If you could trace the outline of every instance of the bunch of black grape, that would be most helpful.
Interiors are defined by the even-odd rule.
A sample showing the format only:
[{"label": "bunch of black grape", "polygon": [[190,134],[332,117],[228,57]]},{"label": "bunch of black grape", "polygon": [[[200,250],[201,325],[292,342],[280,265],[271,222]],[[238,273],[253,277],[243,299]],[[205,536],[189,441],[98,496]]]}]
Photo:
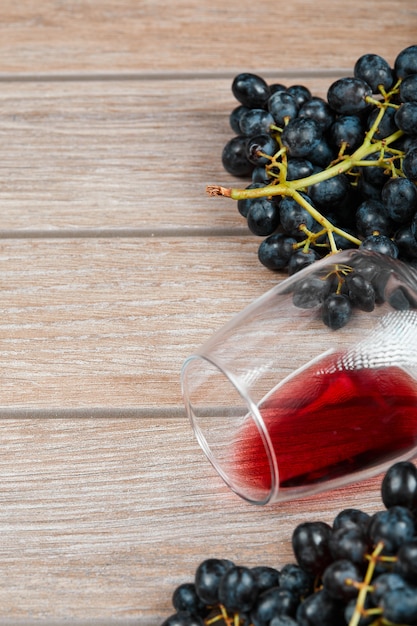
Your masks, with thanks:
[{"label": "bunch of black grape", "polygon": [[379,626],[393,625],[417,626],[417,468],[412,462],[398,462],[389,469],[383,478],[381,491],[384,508],[371,515],[359,509],[343,509],[334,519],[331,525],[320,521],[304,522],[296,527],[292,536],[292,544],[296,562],[287,564],[279,570],[269,566],[248,567],[235,564],[226,559],[208,558],[197,567],[193,581],[179,585],[174,591],[172,599],[175,612],[163,622],[163,626]]},{"label": "bunch of black grape", "polygon": [[246,219],[251,232],[263,238],[258,251],[260,263],[273,270],[288,270],[290,275],[331,252],[352,247],[366,248],[417,266],[417,45],[412,45],[399,52],[392,68],[379,54],[365,54],[357,60],[352,75],[335,81],[329,87],[326,99],[312,95],[304,85],[269,84],[260,76],[249,73],[238,74],[233,81],[232,91],[239,103],[230,114],[230,125],[235,134],[224,147],[222,158],[225,169],[234,176],[252,179],[245,189],[229,189],[219,186],[208,186],[209,195],[225,195],[237,200],[238,210]]}]

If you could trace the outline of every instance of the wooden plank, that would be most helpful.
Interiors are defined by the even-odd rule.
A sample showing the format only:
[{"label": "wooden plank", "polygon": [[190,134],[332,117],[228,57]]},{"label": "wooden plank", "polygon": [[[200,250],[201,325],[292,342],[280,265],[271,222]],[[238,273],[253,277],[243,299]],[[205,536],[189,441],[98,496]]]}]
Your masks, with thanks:
[{"label": "wooden plank", "polygon": [[2,531],[0,600],[2,624],[31,624],[120,625],[157,626],[172,612],[171,595],[177,584],[192,581],[195,568],[206,557],[228,558],[240,564],[250,566],[265,564],[280,568],[286,563],[294,561],[291,548],[291,534],[296,524],[308,520],[322,520],[330,523],[337,512],[346,506],[359,507],[371,513],[381,508],[378,478],[328,494],[263,508],[247,504],[229,492],[214,472],[196,445],[187,422],[181,419],[38,419],[28,420],[0,420],[2,451],[0,458],[0,522]]},{"label": "wooden plank", "polygon": [[258,237],[208,237],[174,238],[38,240],[5,240],[1,242],[2,314],[0,321],[0,376],[2,383],[0,407],[71,409],[95,406],[117,408],[172,407],[181,405],[179,375],[183,360],[207,337],[243,306],[275,284],[279,277],[261,266],[257,258]]},{"label": "wooden plank", "polygon": [[57,2],[53,0],[23,0],[19,3],[3,0],[0,13],[1,32],[0,45],[1,71],[9,73],[53,73],[187,71],[193,72],[260,68],[273,69],[351,67],[356,59],[365,52],[374,52],[389,56],[390,61],[405,46],[415,43],[417,21],[414,0],[402,0],[396,3],[391,0],[351,1],[348,10],[345,4],[331,0],[312,1],[298,0],[282,3],[266,0],[261,6],[248,0],[225,3],[220,0],[198,4],[184,0],[168,4],[158,0],[152,2],[121,0],[116,5],[110,0],[99,2]]},{"label": "wooden plank", "polygon": [[[15,231],[24,236],[71,234],[114,234],[147,235],[177,231],[188,233],[194,229],[240,232],[247,227],[230,200],[209,198],[204,190],[208,183],[244,186],[249,182],[234,179],[225,172],[221,163],[221,153],[226,142],[234,135],[229,125],[229,114],[237,103],[231,94],[231,79],[163,81],[152,80],[96,82],[4,83],[0,91],[0,185],[1,219],[0,236]],[[324,95],[331,79],[304,77],[303,81],[315,94]],[[288,85],[300,82],[300,76],[285,76]]]}]

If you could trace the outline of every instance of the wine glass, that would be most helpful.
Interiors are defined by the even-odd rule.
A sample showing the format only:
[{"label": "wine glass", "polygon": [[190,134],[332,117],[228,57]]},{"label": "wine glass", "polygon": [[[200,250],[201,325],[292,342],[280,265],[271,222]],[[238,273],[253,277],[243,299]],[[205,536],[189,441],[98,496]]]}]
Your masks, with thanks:
[{"label": "wine glass", "polygon": [[372,476],[387,469],[394,461],[412,458],[417,450],[417,270],[399,260],[364,249],[350,249],[330,255],[287,278],[242,310],[185,361],[181,374],[182,390],[186,409],[198,442],[215,469],[232,491],[251,503],[266,504],[312,494]]}]

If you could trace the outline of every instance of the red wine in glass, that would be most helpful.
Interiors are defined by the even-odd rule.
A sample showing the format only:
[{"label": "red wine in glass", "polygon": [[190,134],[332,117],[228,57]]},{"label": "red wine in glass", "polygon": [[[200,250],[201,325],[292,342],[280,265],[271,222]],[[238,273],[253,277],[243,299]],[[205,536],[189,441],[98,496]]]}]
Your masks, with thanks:
[{"label": "red wine in glass", "polygon": [[[350,368],[342,368],[343,356],[334,354],[302,370],[271,392],[259,408],[278,466],[280,489],[311,486],[359,471],[397,457],[410,449],[410,442],[417,445],[417,382],[410,373],[398,366]],[[239,445],[237,449],[235,477],[241,485],[245,483],[266,491],[271,489],[271,476],[270,465],[263,441],[254,420],[248,420],[239,434]]]}]

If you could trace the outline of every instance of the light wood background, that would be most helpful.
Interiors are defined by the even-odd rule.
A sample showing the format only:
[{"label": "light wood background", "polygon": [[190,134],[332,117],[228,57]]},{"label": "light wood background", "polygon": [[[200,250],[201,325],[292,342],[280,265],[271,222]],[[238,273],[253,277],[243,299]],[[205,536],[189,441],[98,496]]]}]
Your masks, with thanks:
[{"label": "light wood background", "polygon": [[227,116],[235,105],[229,86],[238,71],[255,71],[274,81],[305,84],[323,96],[331,80],[352,71],[355,60],[367,51],[381,54],[392,63],[397,53],[417,39],[417,12],[414,0],[291,1],[213,0],[208,3],[186,0],[2,0],[0,7],[0,378],[0,624],[119,625],[157,626],[172,612],[171,595],[176,585],[191,580],[199,561],[209,556],[227,557],[243,565],[269,564],[279,567],[292,559],[290,537],[296,523],[313,518],[328,521],[344,506],[359,506],[371,512],[380,508],[379,478],[322,496],[271,507],[254,507],[233,496],[214,473],[198,447],[184,413],[179,386],[180,366],[187,355],[232,315],[282,278],[261,267],[257,260],[258,239],[250,235],[232,200],[207,198],[204,187],[209,183],[231,184],[219,161],[222,147],[231,135]]}]

